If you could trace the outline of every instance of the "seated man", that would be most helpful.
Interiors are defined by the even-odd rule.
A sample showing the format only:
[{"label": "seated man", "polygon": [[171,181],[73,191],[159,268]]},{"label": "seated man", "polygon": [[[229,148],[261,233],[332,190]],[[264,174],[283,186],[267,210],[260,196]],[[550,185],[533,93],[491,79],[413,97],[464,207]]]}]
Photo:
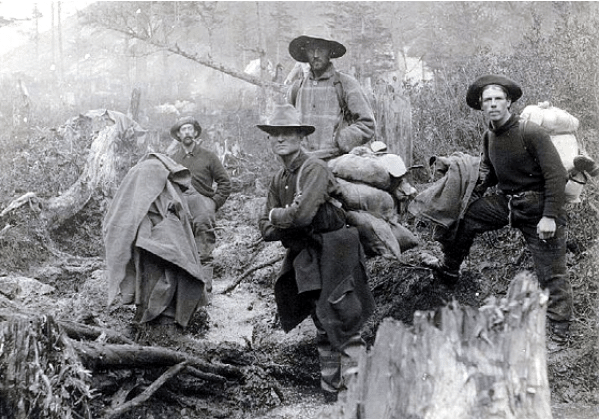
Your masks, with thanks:
[{"label": "seated man", "polygon": [[338,189],[338,184],[324,161],[314,157],[310,157],[301,150],[300,144],[305,136],[314,132],[315,127],[301,124],[298,113],[291,104],[277,106],[269,124],[257,126],[268,134],[273,152],[280,157],[284,167],[274,175],[270,185],[265,210],[259,221],[260,232],[266,241],[281,241],[288,251],[275,286],[275,297],[283,329],[288,333],[310,314],[318,331],[317,341],[321,370],[321,385],[327,398],[335,399],[338,392],[347,389],[347,380],[356,372],[357,356],[365,345],[359,333],[361,327],[374,310],[374,300],[368,286],[365,259],[356,228],[346,226],[344,213],[333,197]]},{"label": "seated man", "polygon": [[186,191],[187,202],[193,219],[193,228],[200,259],[203,264],[210,264],[212,257],[211,255],[216,241],[215,228],[215,213],[225,202],[231,191],[231,183],[228,174],[216,155],[200,146],[197,141],[201,133],[202,129],[198,122],[192,117],[185,117],[178,120],[171,130],[171,136],[180,143],[178,148],[170,157],[176,162],[189,169],[192,177],[191,182],[193,186]]}]

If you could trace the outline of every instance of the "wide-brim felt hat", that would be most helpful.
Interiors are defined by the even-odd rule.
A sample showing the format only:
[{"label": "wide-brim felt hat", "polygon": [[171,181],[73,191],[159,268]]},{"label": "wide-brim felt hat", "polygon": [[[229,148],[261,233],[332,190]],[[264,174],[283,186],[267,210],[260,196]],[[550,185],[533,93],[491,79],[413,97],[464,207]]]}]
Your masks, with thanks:
[{"label": "wide-brim felt hat", "polygon": [[197,134],[195,138],[197,138],[201,135],[202,128],[198,122],[194,117],[190,116],[186,116],[179,119],[177,121],[170,130],[171,137],[176,140],[180,141],[178,134],[179,129],[184,125],[188,124],[192,124],[196,130]]},{"label": "wide-brim felt hat", "polygon": [[485,86],[492,85],[498,85],[504,87],[508,92],[510,100],[513,102],[517,101],[523,94],[521,87],[514,81],[504,76],[498,75],[486,75],[477,79],[467,90],[466,99],[468,106],[476,110],[481,110],[481,105],[480,100],[482,91]]},{"label": "wide-brim felt hat", "polygon": [[301,123],[298,111],[290,104],[283,105],[276,105],[271,116],[266,124],[256,125],[259,129],[268,133],[269,134],[278,133],[284,130],[296,130],[307,135],[311,134],[315,131],[315,127],[310,125],[305,125]]},{"label": "wide-brim felt hat", "polygon": [[311,36],[303,35],[292,40],[289,45],[289,53],[296,61],[303,62],[309,62],[306,52],[309,47],[314,44],[323,44],[327,45],[330,51],[330,58],[338,58],[343,56],[346,52],[346,47],[337,41]]}]

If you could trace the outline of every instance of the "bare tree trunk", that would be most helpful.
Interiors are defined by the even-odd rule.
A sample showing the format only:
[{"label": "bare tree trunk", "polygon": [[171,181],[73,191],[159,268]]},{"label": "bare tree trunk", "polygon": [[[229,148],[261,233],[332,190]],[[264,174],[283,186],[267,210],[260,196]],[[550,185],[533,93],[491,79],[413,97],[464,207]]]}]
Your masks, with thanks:
[{"label": "bare tree trunk", "polygon": [[141,96],[141,89],[139,88],[134,88],[132,91],[131,99],[129,108],[128,115],[133,121],[138,121]]},{"label": "bare tree trunk", "polygon": [[519,274],[512,283],[507,297],[499,301],[492,299],[479,309],[460,307],[455,303],[436,312],[416,314],[412,329],[389,318],[380,325],[373,349],[360,360],[358,378],[352,383],[344,408],[336,412],[331,411],[327,417],[375,419],[400,418],[419,418],[452,419],[457,418],[548,419],[552,418],[546,361],[545,332],[546,292],[539,290],[537,283],[530,274]]},{"label": "bare tree trunk", "polygon": [[409,99],[402,95],[399,83],[389,83],[380,79],[373,88],[373,93],[374,101],[373,106],[377,124],[377,130],[376,135],[377,139],[386,143],[389,151],[402,157],[407,166],[411,166],[413,161],[413,156],[411,110],[411,105]]}]

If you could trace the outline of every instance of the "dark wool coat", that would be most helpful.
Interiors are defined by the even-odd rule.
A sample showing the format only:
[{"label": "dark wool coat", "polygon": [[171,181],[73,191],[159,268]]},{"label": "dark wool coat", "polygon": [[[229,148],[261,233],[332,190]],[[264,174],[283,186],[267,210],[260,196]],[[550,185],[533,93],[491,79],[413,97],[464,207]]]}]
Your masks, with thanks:
[{"label": "dark wool coat", "polygon": [[526,191],[544,192],[544,205],[543,216],[557,218],[563,210],[565,199],[565,186],[568,179],[568,174],[554,145],[548,132],[532,122],[527,123],[525,131],[521,129],[519,116],[513,114],[506,123],[497,129],[488,129],[483,138],[483,147],[481,161],[481,170],[482,184],[476,187],[481,190],[496,185],[500,191],[506,194],[516,194]]},{"label": "dark wool coat", "polygon": [[[363,252],[356,229],[345,226],[344,219],[340,224],[327,222],[327,216],[334,218],[337,214],[329,202],[338,187],[332,174],[324,162],[301,153],[291,165],[276,174],[271,183],[264,213],[259,221],[260,230],[266,241],[281,241],[288,251],[275,286],[275,296],[279,313],[284,330],[289,332],[315,310],[316,315],[322,324],[332,344],[338,348],[351,336],[358,332],[366,319],[371,315],[374,309],[374,300],[368,286]],[[298,175],[302,172],[300,181],[301,197],[297,193]]]}]

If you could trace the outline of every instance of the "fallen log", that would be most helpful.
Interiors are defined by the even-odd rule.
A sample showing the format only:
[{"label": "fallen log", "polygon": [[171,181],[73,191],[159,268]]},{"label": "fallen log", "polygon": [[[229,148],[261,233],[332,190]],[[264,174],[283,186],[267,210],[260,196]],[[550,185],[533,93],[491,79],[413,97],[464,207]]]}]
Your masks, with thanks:
[{"label": "fallen log", "polygon": [[550,405],[550,392],[547,375],[545,337],[545,318],[547,293],[539,289],[536,280],[529,274],[520,274],[512,282],[507,297],[500,300],[491,297],[481,309],[461,307],[454,303],[435,312],[416,313],[413,328],[391,319],[385,319],[379,328],[374,345],[368,354],[364,353],[360,360],[357,378],[351,383],[345,402],[333,407],[321,417],[352,419],[423,418],[448,419],[459,418],[548,419],[552,417]]},{"label": "fallen log", "polygon": [[67,335],[69,338],[79,340],[95,340],[103,337],[107,342],[125,344],[134,344],[133,341],[120,334],[109,329],[86,325],[72,321],[58,321],[58,323]]},{"label": "fallen log", "polygon": [[71,341],[79,356],[83,365],[92,370],[116,368],[147,368],[171,366],[185,362],[190,366],[204,374],[193,374],[212,381],[220,382],[224,379],[238,380],[244,376],[242,370],[232,365],[214,364],[182,352],[160,347],[133,345],[103,344],[95,342]]}]

